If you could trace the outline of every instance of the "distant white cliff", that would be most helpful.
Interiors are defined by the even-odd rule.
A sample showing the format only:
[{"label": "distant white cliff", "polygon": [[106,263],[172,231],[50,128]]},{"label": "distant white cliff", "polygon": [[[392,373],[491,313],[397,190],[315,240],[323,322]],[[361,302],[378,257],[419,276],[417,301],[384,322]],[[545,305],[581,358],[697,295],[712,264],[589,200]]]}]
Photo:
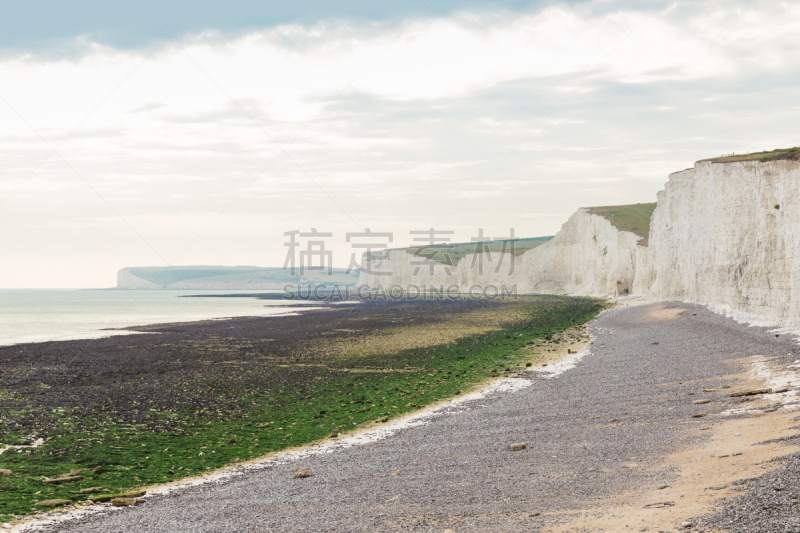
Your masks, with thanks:
[{"label": "distant white cliff", "polygon": [[341,269],[332,269],[330,275],[325,271],[307,270],[302,273],[281,268],[208,266],[177,266],[175,267],[132,267],[120,269],[117,276],[117,288],[122,289],[222,289],[237,290],[246,289],[269,290],[281,290],[287,285],[313,285],[324,284],[328,286],[343,285],[354,285],[359,274],[355,271],[349,273]]}]

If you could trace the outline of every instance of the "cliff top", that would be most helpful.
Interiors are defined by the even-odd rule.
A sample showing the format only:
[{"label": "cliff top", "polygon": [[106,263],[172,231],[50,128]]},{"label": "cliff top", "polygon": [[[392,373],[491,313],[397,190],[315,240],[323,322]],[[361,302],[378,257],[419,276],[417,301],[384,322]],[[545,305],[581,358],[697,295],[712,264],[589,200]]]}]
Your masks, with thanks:
[{"label": "cliff top", "polygon": [[426,257],[441,263],[452,266],[456,265],[461,259],[477,251],[504,252],[519,255],[529,250],[537,247],[551,240],[553,236],[544,236],[546,237],[525,238],[510,240],[488,240],[483,243],[485,245],[482,249],[478,249],[478,242],[412,246],[399,249],[420,257]]},{"label": "cliff top", "polygon": [[649,236],[651,216],[657,204],[655,202],[626,205],[593,207],[586,208],[589,213],[601,216],[610,221],[612,225],[621,231],[629,231],[644,238],[637,243],[641,245],[647,245]]},{"label": "cliff top", "polygon": [[792,160],[796,160],[800,159],[800,148],[796,147],[781,149],[743,154],[735,154],[702,160],[697,162],[704,162],[708,161],[716,163],[721,163],[745,161],[759,161],[764,162],[787,159]]}]

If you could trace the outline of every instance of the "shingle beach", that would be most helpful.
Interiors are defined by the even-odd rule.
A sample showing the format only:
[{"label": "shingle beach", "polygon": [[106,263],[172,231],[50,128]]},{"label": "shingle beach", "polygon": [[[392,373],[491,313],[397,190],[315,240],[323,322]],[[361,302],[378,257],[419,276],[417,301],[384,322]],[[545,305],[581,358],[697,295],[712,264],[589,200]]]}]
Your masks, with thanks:
[{"label": "shingle beach", "polygon": [[[161,494],[149,494],[142,505],[101,511],[45,527],[48,531],[101,532],[280,532],[415,531],[423,532],[608,531],[712,530],[711,525],[737,531],[798,531],[795,493],[800,476],[795,459],[772,461],[768,458],[794,452],[791,405],[795,392],[730,397],[758,386],[777,389],[778,377],[791,385],[800,351],[793,337],[737,323],[702,307],[677,302],[615,308],[588,324],[593,345],[547,372],[525,371],[496,383],[488,390],[385,425],[356,441],[348,436],[223,475],[207,482]],[[783,440],[765,445],[756,444],[778,436]],[[772,512],[758,514],[752,510],[772,506]],[[514,443],[525,443],[524,450],[510,451]],[[736,480],[762,477],[747,484]],[[732,498],[714,505],[715,498]]]}]

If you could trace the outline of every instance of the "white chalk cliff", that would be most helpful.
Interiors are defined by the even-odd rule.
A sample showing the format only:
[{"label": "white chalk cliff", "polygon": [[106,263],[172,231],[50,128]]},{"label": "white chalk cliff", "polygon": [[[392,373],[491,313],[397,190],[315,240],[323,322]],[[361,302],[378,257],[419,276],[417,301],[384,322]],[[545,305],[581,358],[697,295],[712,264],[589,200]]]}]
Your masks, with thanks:
[{"label": "white chalk cliff", "polygon": [[743,320],[797,327],[800,323],[800,161],[779,160],[770,162],[750,161],[727,163],[697,162],[694,168],[672,174],[664,190],[658,193],[658,205],[652,217],[647,270],[639,273],[647,293],[659,299],[675,299],[710,305]]},{"label": "white chalk cliff", "polygon": [[773,161],[697,162],[693,168],[671,174],[664,190],[658,193],[658,204],[652,216],[648,246],[639,245],[641,237],[613,226],[606,218],[581,209],[571,216],[552,240],[518,256],[507,255],[497,273],[498,254],[494,253],[487,269],[488,254],[464,257],[454,266],[436,265],[432,276],[427,265],[419,269],[412,263],[420,259],[403,250],[390,250],[372,256],[371,269],[389,273],[381,277],[362,272],[357,285],[376,287],[449,286],[464,291],[487,285],[514,287],[521,293],[552,293],[598,296],[642,294],[655,299],[670,299],[706,304],[746,321],[800,328],[800,162],[786,159]]},{"label": "white chalk cliff", "polygon": [[632,290],[638,254],[646,253],[646,248],[636,244],[642,238],[628,231],[619,231],[604,217],[591,214],[584,208],[574,213],[552,240],[520,255],[489,253],[470,254],[463,258],[454,267],[424,260],[403,249],[386,251],[363,258],[364,264],[357,285],[379,288],[399,287],[409,291],[425,287],[452,287],[464,292],[486,287],[509,288],[516,287],[516,292],[574,294],[600,296],[627,294]]}]

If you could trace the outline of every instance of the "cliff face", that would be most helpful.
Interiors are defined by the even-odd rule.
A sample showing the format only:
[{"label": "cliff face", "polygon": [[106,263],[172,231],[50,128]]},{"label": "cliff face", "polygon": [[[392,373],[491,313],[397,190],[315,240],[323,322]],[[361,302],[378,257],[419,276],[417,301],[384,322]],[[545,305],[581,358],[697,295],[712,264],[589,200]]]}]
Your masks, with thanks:
[{"label": "cliff face", "polygon": [[518,275],[518,289],[522,292],[564,293],[597,296],[614,296],[632,293],[635,282],[637,258],[640,254],[646,254],[647,247],[637,245],[641,237],[626,231],[619,231],[606,218],[588,213],[587,209],[579,209],[562,227],[552,241],[523,255],[523,267]]},{"label": "cliff face", "polygon": [[642,272],[643,285],[649,285],[649,295],[661,299],[678,299],[709,305],[744,320],[797,327],[800,322],[800,163],[791,159],[767,162],[749,161],[726,163],[698,162],[694,168],[673,174],[658,198],[658,206],[652,217],[647,276]]},{"label": "cliff face", "polygon": [[360,277],[359,285],[405,285],[417,283],[454,285],[464,292],[476,284],[516,287],[517,292],[557,293],[577,295],[608,296],[639,294],[662,300],[680,300],[709,305],[738,319],[757,324],[800,328],[800,160],[777,159],[772,161],[699,162],[692,168],[670,175],[651,218],[648,246],[639,245],[640,237],[627,231],[620,231],[605,218],[581,209],[571,216],[552,240],[513,259],[515,269],[478,273],[474,267],[477,261],[462,259],[451,276],[438,266],[434,276],[414,277],[410,263],[411,255],[404,252],[389,252],[380,264],[393,275],[385,278]]}]

